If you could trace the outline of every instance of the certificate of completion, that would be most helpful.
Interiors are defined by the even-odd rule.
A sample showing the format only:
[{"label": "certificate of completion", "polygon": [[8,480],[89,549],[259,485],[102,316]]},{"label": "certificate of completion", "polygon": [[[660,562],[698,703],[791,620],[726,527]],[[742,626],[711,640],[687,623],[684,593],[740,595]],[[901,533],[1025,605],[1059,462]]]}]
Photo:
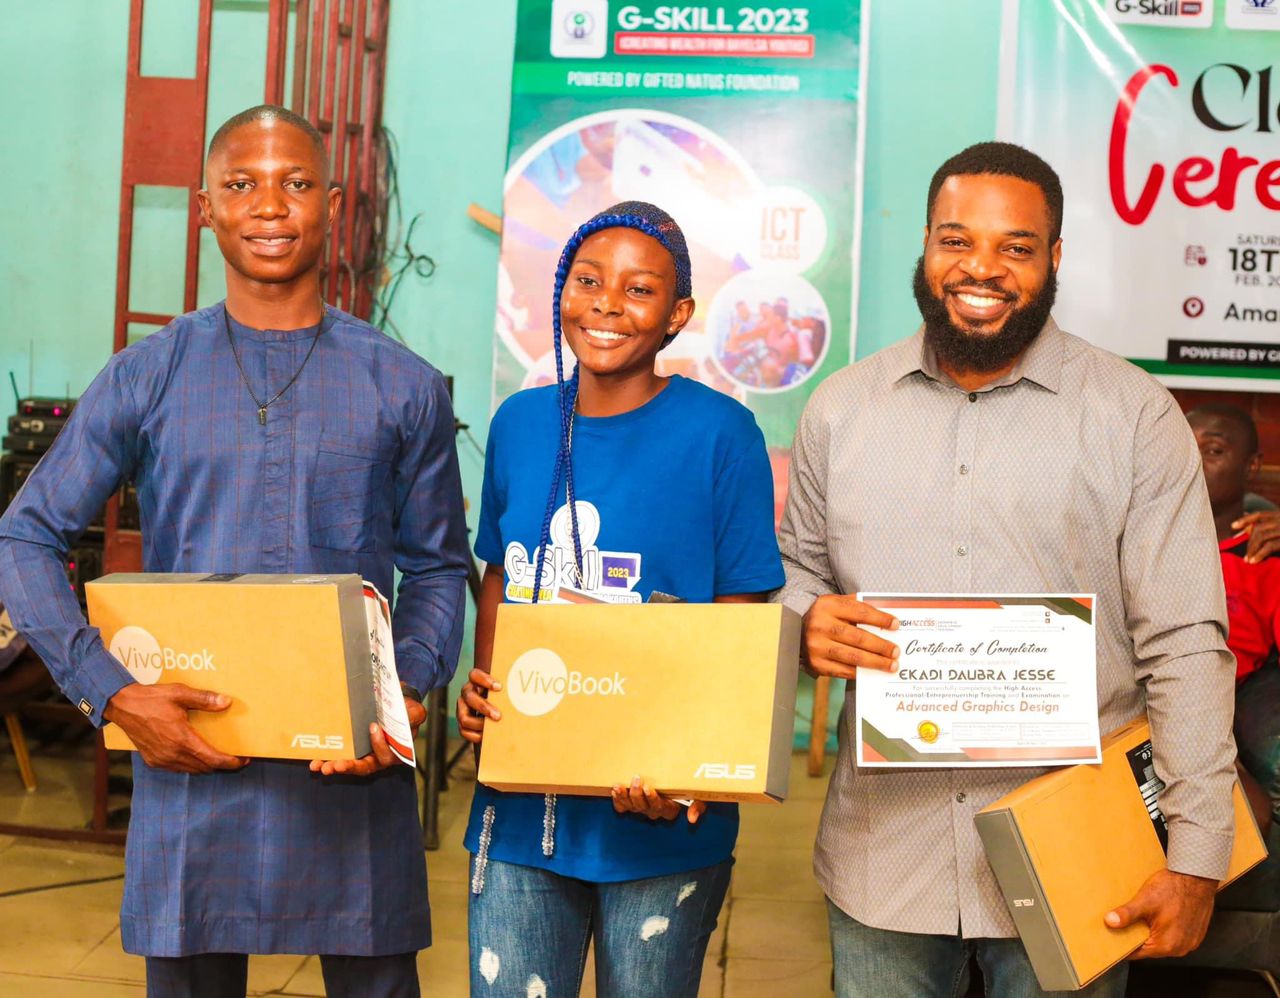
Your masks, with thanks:
[{"label": "certificate of completion", "polygon": [[898,631],[867,628],[902,649],[893,672],[859,668],[855,684],[857,765],[871,767],[1018,767],[1101,762],[1096,685],[1095,596],[1088,594],[955,595],[862,593],[856,598],[899,619]]}]

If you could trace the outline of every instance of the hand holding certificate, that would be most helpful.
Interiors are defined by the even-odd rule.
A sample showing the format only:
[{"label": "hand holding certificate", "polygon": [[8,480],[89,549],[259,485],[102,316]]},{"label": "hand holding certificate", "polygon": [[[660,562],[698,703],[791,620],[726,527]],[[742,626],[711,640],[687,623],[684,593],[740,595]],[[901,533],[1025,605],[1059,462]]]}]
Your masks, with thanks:
[{"label": "hand holding certificate", "polygon": [[900,651],[896,645],[878,635],[878,631],[896,629],[896,620],[891,615],[860,601],[853,596],[832,594],[819,597],[804,617],[803,660],[808,670],[817,675],[853,680],[860,669],[893,669]]},{"label": "hand holding certificate", "polygon": [[873,630],[900,650],[892,671],[858,668],[855,693],[858,766],[891,767],[1016,767],[1100,762],[1101,757],[1097,709],[1094,616],[1092,595],[923,595],[859,593],[859,601],[898,618],[897,630]]}]

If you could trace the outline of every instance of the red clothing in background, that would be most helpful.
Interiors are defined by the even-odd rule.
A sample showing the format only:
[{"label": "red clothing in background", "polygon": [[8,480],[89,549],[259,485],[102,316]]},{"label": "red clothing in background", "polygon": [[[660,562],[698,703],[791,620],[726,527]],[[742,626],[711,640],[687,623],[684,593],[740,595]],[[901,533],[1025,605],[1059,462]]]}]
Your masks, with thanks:
[{"label": "red clothing in background", "polygon": [[1243,532],[1219,542],[1229,620],[1228,646],[1237,658],[1237,682],[1261,666],[1275,652],[1280,641],[1280,556],[1272,556],[1257,564],[1246,563],[1244,557],[1247,548],[1248,532]]}]

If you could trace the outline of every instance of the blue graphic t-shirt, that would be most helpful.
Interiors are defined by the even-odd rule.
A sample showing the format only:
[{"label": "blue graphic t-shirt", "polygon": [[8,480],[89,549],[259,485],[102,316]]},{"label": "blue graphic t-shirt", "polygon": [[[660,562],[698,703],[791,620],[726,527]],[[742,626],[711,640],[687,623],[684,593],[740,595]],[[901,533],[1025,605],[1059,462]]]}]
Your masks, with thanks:
[{"label": "blue graphic t-shirt", "polygon": [[[711,602],[715,596],[769,591],[782,585],[784,578],[774,531],[772,475],[763,438],[750,411],[736,401],[697,382],[676,376],[645,406],[613,417],[576,417],[573,434],[574,485],[583,562],[581,579],[577,574],[566,504],[562,494],[553,517],[547,575],[539,602],[571,600],[574,589],[610,602],[643,602],[654,589],[693,602]],[[737,805],[713,802],[695,826],[682,813],[671,821],[615,813],[609,797],[558,797],[552,857],[542,854],[544,798],[541,794],[503,793],[477,783],[465,844],[475,854],[486,805],[495,806],[487,856],[506,862],[539,867],[586,881],[610,882],[682,872],[720,863],[731,855],[739,826]],[[476,554],[487,563],[504,567],[505,601],[531,603],[538,544],[558,442],[557,389],[553,386],[523,391],[509,398],[495,415],[490,428]],[[696,679],[696,656],[691,648],[690,679]],[[618,783],[629,781],[633,773],[618,773]]]}]

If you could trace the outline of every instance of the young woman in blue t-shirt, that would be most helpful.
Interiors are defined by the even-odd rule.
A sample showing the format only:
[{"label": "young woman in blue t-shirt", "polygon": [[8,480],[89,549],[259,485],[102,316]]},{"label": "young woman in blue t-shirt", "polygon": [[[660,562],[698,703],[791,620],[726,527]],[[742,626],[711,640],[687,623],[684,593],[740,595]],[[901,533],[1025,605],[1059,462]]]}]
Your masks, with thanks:
[{"label": "young woman in blue t-shirt", "polygon": [[[568,239],[557,269],[552,310],[558,385],[518,392],[502,405],[491,421],[476,552],[487,564],[476,619],[475,664],[457,705],[462,736],[480,744],[485,723],[500,722],[500,714],[485,698],[497,606],[502,602],[563,602],[579,594],[612,602],[641,602],[655,589],[695,602],[754,602],[782,584],[783,574],[774,534],[772,477],[762,435],[745,406],[682,376],[658,377],[655,358],[694,314],[688,252],[682,231],[664,211],[644,202],[624,202],[589,220]],[[695,802],[687,809],[655,792],[638,774],[620,774],[611,799],[500,792],[477,784],[466,840],[472,855],[469,929],[472,995],[577,995],[589,942],[594,940],[599,994],[616,998],[696,996],[706,949],[727,889],[738,822],[736,805]],[[571,378],[563,378],[561,334],[578,360]],[[696,659],[691,648],[691,694],[714,699],[714,691],[698,688]]]}]

